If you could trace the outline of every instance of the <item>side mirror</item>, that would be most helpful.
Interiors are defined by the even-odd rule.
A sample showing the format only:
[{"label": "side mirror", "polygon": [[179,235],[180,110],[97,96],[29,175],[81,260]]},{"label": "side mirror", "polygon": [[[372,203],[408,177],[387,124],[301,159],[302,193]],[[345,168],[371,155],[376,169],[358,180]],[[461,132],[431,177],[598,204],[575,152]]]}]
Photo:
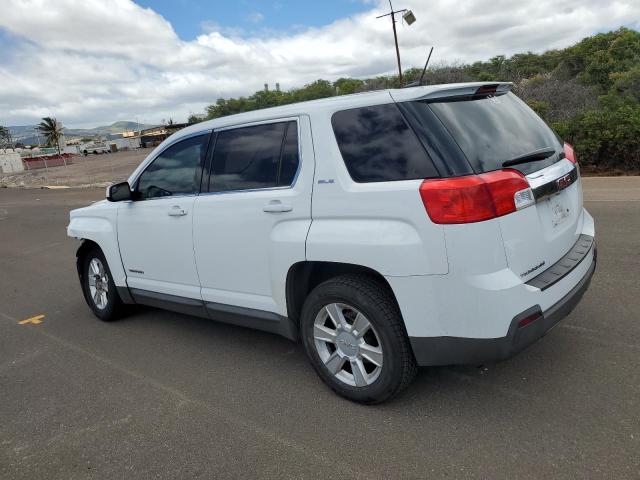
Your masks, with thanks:
[{"label": "side mirror", "polygon": [[112,202],[116,202],[128,200],[133,200],[134,195],[132,191],[128,182],[120,182],[122,183],[113,184],[107,188],[107,200]]}]

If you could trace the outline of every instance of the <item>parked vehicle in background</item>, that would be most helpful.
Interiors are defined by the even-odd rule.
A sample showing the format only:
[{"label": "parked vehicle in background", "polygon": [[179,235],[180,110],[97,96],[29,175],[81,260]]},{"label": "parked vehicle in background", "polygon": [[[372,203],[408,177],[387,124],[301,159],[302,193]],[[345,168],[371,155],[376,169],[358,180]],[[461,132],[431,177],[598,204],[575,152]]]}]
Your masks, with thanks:
[{"label": "parked vehicle in background", "polygon": [[101,144],[95,143],[93,144],[88,144],[81,146],[81,150],[84,156],[91,154],[100,154],[111,153],[110,147],[105,144]]},{"label": "parked vehicle in background", "polygon": [[503,83],[470,83],[388,90],[327,99],[250,112],[196,124],[173,135],[152,152],[125,182],[109,187],[106,200],[71,212],[68,235],[84,240],[77,253],[78,272],[86,301],[99,318],[110,321],[123,313],[125,304],[140,303],[268,331],[302,342],[315,372],[337,393],[357,402],[374,403],[393,397],[409,384],[419,366],[485,362],[505,359],[536,341],[572,310],[587,289],[596,264],[593,219],[583,207],[579,169],[571,149]]}]

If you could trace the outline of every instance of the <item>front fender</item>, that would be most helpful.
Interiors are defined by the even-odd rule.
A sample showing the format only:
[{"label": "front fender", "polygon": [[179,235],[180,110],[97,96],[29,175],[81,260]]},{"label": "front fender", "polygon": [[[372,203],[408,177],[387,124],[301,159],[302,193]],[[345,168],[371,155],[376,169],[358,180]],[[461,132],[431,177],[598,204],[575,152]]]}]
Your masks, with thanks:
[{"label": "front fender", "polygon": [[70,212],[70,222],[67,228],[67,235],[79,239],[92,241],[100,247],[108,263],[115,285],[121,287],[126,287],[126,276],[119,253],[117,234],[117,209],[114,204],[102,203],[79,209]]}]

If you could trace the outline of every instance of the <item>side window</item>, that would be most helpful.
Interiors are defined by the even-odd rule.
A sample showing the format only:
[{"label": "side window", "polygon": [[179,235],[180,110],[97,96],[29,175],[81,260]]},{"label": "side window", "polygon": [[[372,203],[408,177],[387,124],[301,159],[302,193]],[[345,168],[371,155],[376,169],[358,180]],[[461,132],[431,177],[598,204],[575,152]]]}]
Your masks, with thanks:
[{"label": "side window", "polygon": [[348,171],[353,180],[357,182],[375,182],[431,178],[439,175],[413,131],[406,123],[395,103],[376,106],[352,109],[336,112],[332,118],[332,125],[339,148]]},{"label": "side window", "polygon": [[141,199],[145,199],[183,194],[191,194],[199,192],[199,171],[204,162],[209,134],[203,134],[186,139],[175,144],[163,151],[145,170],[139,177],[137,189]]},{"label": "side window", "polygon": [[275,123],[225,130],[218,133],[212,162],[209,192],[231,191],[266,188],[290,185],[297,170],[298,162],[297,129],[296,121]]}]

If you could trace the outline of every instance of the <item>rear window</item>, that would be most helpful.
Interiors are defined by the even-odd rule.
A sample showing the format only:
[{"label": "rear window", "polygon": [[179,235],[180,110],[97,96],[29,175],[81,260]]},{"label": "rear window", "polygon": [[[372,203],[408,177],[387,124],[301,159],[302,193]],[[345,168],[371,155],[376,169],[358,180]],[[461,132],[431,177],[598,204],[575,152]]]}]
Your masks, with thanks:
[{"label": "rear window", "polygon": [[[511,93],[497,96],[455,101],[443,101],[423,103],[424,108],[430,108],[442,122],[464,153],[476,172],[484,172],[501,169],[504,162],[540,149],[552,147],[560,153],[562,148],[554,132],[523,102]],[[512,167],[527,173],[536,171],[557,161],[561,158],[556,154],[546,159]]]},{"label": "rear window", "polygon": [[389,104],[341,111],[332,116],[332,125],[339,148],[348,171],[353,180],[357,182],[377,182],[428,178],[438,176],[437,172],[423,147],[395,104]]}]

